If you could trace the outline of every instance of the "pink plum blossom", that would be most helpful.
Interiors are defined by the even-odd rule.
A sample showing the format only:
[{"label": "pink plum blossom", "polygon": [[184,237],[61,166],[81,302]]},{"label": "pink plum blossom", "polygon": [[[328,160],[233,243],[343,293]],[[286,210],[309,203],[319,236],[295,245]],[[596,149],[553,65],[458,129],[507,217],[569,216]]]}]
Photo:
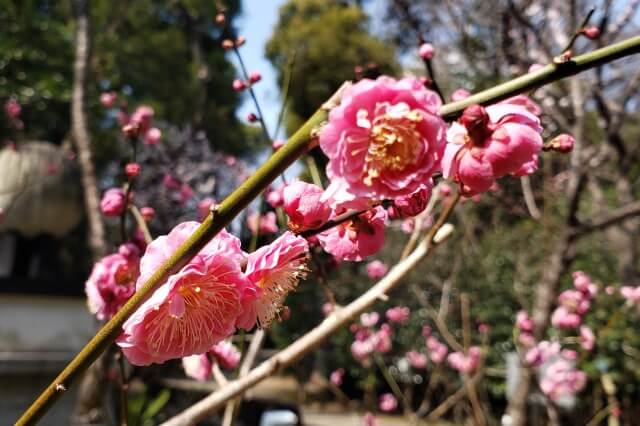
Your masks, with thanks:
[{"label": "pink plum blossom", "polygon": [[451,94],[451,100],[454,102],[460,101],[465,99],[471,96],[471,93],[464,89],[460,88],[456,90]]},{"label": "pink plum blossom", "polygon": [[620,293],[624,299],[626,299],[629,304],[637,304],[640,300],[640,286],[636,287],[628,286],[622,286],[620,289]]},{"label": "pink plum blossom", "polygon": [[212,369],[213,365],[208,353],[186,356],[182,358],[182,365],[186,375],[198,381],[203,382],[209,380],[212,376]]},{"label": "pink plum blossom", "polygon": [[289,218],[289,227],[296,232],[319,227],[328,221],[332,212],[330,206],[325,202],[321,201],[323,193],[323,189],[315,185],[300,181],[297,181],[285,186],[283,190],[283,195],[284,209]]},{"label": "pink plum blossom", "polygon": [[10,120],[16,120],[20,117],[22,110],[20,103],[14,98],[11,98],[6,101],[4,106],[5,112],[7,116]]},{"label": "pink plum blossom", "polygon": [[142,105],[137,107],[133,114],[131,115],[130,122],[137,125],[139,130],[140,134],[144,134],[151,129],[151,121],[154,116],[154,111],[152,107],[146,105]]},{"label": "pink plum blossom", "polygon": [[145,206],[140,208],[140,213],[144,220],[147,222],[151,221],[155,215],[155,209],[151,207],[147,206]]},{"label": "pink plum blossom", "polygon": [[591,351],[595,347],[596,339],[594,334],[590,327],[586,326],[580,326],[580,344],[583,349],[587,351]]},{"label": "pink plum blossom", "polygon": [[497,179],[508,174],[519,176],[530,174],[537,169],[538,155],[542,147],[541,128],[539,118],[527,110],[525,106],[505,103],[501,103],[485,108],[479,105],[473,105],[465,109],[460,121],[452,124],[447,134],[448,143],[443,161],[444,176],[459,182],[464,193],[469,196],[488,191]]},{"label": "pink plum blossom", "polygon": [[282,311],[285,298],[289,292],[295,289],[299,281],[305,278],[308,270],[307,265],[309,254],[309,246],[305,239],[287,231],[270,244],[262,247],[250,254],[247,259],[246,276],[258,288],[258,297],[254,307],[260,326],[267,327],[275,317]]},{"label": "pink plum blossom", "polygon": [[443,362],[446,357],[448,350],[447,346],[440,342],[437,338],[433,336],[429,336],[426,341],[426,345],[429,351],[429,356],[432,362],[439,364]]},{"label": "pink plum blossom", "polygon": [[598,27],[594,26],[590,26],[582,29],[581,32],[583,34],[588,38],[592,40],[597,39],[600,35],[600,30]]},{"label": "pink plum blossom", "polygon": [[425,88],[418,78],[407,78],[396,80],[384,75],[375,80],[363,79],[349,87],[343,93],[340,105],[330,111],[328,123],[321,131],[319,137],[320,147],[329,159],[326,171],[331,182],[329,190],[337,204],[347,200],[379,201],[409,195],[415,191],[439,169],[445,145],[445,124],[438,114],[441,101],[436,93]]},{"label": "pink plum blossom", "polygon": [[388,268],[386,264],[379,260],[375,260],[368,263],[365,268],[367,274],[369,278],[373,279],[377,279],[381,278],[387,274]]},{"label": "pink plum blossom", "polygon": [[277,151],[278,150],[285,145],[286,141],[279,139],[277,139],[272,142],[272,147],[273,151]]},{"label": "pink plum blossom", "polygon": [[[235,332],[237,326],[247,329],[253,326],[255,319],[250,316],[257,290],[252,282],[245,277],[239,266],[245,255],[240,248],[240,240],[223,230],[204,247],[184,266],[159,286],[151,296],[124,324],[122,333],[116,342],[133,365],[147,365],[206,352],[215,344]],[[158,237],[148,245],[140,264],[140,275],[135,286],[138,290],[200,225],[196,222],[184,222],[175,227],[168,235]]]},{"label": "pink plum blossom", "polygon": [[264,235],[276,233],[278,231],[277,218],[275,212],[270,211],[261,215],[257,212],[251,213],[247,218],[247,225],[250,231],[254,234],[259,233],[260,235]]},{"label": "pink plum blossom", "polygon": [[544,68],[544,65],[537,63],[535,63],[529,66],[527,73],[532,73]]},{"label": "pink plum blossom", "polygon": [[390,393],[385,393],[380,396],[379,401],[379,409],[384,412],[391,412],[395,410],[398,406],[398,402],[394,395]]},{"label": "pink plum blossom", "polygon": [[376,348],[371,340],[357,340],[352,343],[350,350],[352,354],[355,359],[361,363],[363,363],[374,350]]},{"label": "pink plum blossom", "polygon": [[380,316],[377,312],[371,312],[369,313],[365,313],[361,314],[360,318],[360,322],[363,327],[365,327],[369,328],[374,326],[378,323]]},{"label": "pink plum blossom", "polygon": [[480,348],[476,346],[473,346],[468,349],[466,356],[463,352],[454,352],[448,355],[447,360],[450,366],[461,373],[466,374],[473,374],[476,370],[480,362],[481,356],[481,352]]},{"label": "pink plum blossom", "polygon": [[122,244],[116,253],[104,257],[94,265],[91,273],[85,285],[89,310],[100,320],[106,320],[111,318],[135,292],[135,284],[139,274],[140,250],[133,244]]},{"label": "pink plum blossom", "polygon": [[256,83],[260,81],[262,77],[260,73],[257,71],[253,71],[249,76],[249,80],[252,84]]},{"label": "pink plum blossom", "polygon": [[331,314],[334,311],[335,307],[332,303],[327,302],[322,305],[322,311],[325,316],[327,316]]},{"label": "pink plum blossom", "polygon": [[113,187],[109,189],[104,193],[100,203],[100,207],[101,211],[105,216],[110,217],[117,217],[121,215],[124,211],[126,207],[126,196],[125,191],[120,188]]},{"label": "pink plum blossom", "polygon": [[153,127],[144,133],[144,140],[143,140],[146,145],[157,145],[160,141],[162,137],[162,131],[157,128]]},{"label": "pink plum blossom", "polygon": [[317,235],[320,244],[324,250],[341,260],[360,261],[369,256],[378,252],[384,243],[384,230],[387,213],[382,207],[378,206],[363,213],[354,219],[346,221],[328,230]]},{"label": "pink plum blossom", "polygon": [[564,306],[560,306],[554,310],[551,318],[551,322],[554,327],[561,329],[574,329],[579,327],[582,321],[581,315],[573,312]]},{"label": "pink plum blossom", "polygon": [[363,416],[362,426],[378,426],[378,423],[375,417],[372,413],[368,412]]},{"label": "pink plum blossom", "polygon": [[575,143],[575,139],[571,135],[565,134],[560,134],[545,144],[544,149],[546,150],[550,150],[561,153],[568,153],[572,151]]},{"label": "pink plum blossom", "polygon": [[516,327],[522,332],[532,332],[534,324],[527,311],[522,310],[517,312],[516,319]]},{"label": "pink plum blossom", "polygon": [[551,400],[555,401],[563,397],[574,395],[579,392],[585,387],[587,380],[586,374],[582,371],[575,369],[567,360],[560,358],[547,367],[544,372],[540,381],[540,388]]},{"label": "pink plum blossom", "polygon": [[223,340],[213,346],[210,350],[210,354],[214,356],[217,362],[222,368],[229,369],[235,369],[240,364],[241,354],[239,350],[228,340]]},{"label": "pink plum blossom", "polygon": [[428,359],[426,355],[422,353],[415,351],[410,351],[405,354],[405,356],[412,368],[417,369],[425,369],[428,363]]},{"label": "pink plum blossom", "polygon": [[409,320],[410,314],[410,308],[403,306],[397,306],[392,308],[391,308],[386,311],[385,315],[388,321],[392,323],[396,323],[401,324],[405,323]]},{"label": "pink plum blossom", "polygon": [[100,102],[104,108],[109,108],[113,107],[117,99],[117,93],[113,91],[109,91],[111,92],[105,92],[100,95]]},{"label": "pink plum blossom", "polygon": [[265,200],[270,206],[274,208],[274,209],[278,207],[283,206],[284,201],[283,194],[284,189],[284,185],[280,185],[277,189],[269,189],[266,194]]},{"label": "pink plum blossom", "polygon": [[345,371],[343,368],[339,368],[335,370],[330,374],[330,381],[334,386],[339,387],[342,385],[344,374],[345,376]]},{"label": "pink plum blossom", "polygon": [[234,79],[232,83],[232,87],[234,91],[239,92],[243,91],[247,86],[245,82],[241,79]]}]

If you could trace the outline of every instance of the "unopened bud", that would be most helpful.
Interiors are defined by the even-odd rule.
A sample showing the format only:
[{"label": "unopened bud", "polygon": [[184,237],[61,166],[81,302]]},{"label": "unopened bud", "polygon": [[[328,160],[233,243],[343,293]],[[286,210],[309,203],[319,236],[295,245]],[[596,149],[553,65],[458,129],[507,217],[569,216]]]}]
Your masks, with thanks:
[{"label": "unopened bud", "polygon": [[465,127],[475,146],[476,145],[482,145],[486,139],[486,138],[490,136],[492,132],[490,128],[489,129],[490,120],[489,116],[484,107],[478,104],[474,104],[465,109],[460,119],[460,123]]},{"label": "unopened bud", "polygon": [[560,134],[546,143],[543,148],[546,151],[555,151],[561,153],[568,153],[572,151],[575,141],[575,140],[571,135],[567,134]]},{"label": "unopened bud", "polygon": [[140,209],[140,213],[144,220],[148,222],[152,220],[155,215],[155,210],[151,207],[146,206],[141,208]]},{"label": "unopened bud", "polygon": [[226,21],[226,18],[224,13],[218,13],[215,18],[215,22],[219,25],[224,25]]},{"label": "unopened bud", "polygon": [[134,178],[138,176],[139,175],[141,171],[141,167],[138,163],[132,162],[131,163],[127,163],[125,166],[125,172],[126,176],[130,178]]},{"label": "unopened bud", "polygon": [[258,121],[258,117],[253,113],[249,113],[247,116],[247,120],[252,123]]},{"label": "unopened bud", "polygon": [[238,36],[236,39],[235,43],[237,47],[239,47],[245,44],[246,40],[247,39],[243,36]]},{"label": "unopened bud", "polygon": [[238,92],[240,92],[244,90],[247,87],[245,82],[243,80],[239,79],[235,79],[232,84],[233,89]]},{"label": "unopened bud", "polygon": [[226,39],[222,41],[222,48],[226,50],[229,50],[234,48],[234,43],[233,41],[229,39]]},{"label": "unopened bud", "polygon": [[140,129],[138,123],[134,122],[122,126],[122,131],[124,135],[124,136],[130,139],[134,139],[138,137],[139,131]]},{"label": "unopened bud", "polygon": [[592,40],[597,39],[600,35],[600,30],[598,27],[592,26],[591,27],[583,28],[581,31],[582,34],[588,38]]},{"label": "unopened bud", "polygon": [[250,74],[249,79],[252,84],[259,82],[261,79],[261,75],[259,72],[255,71]]},{"label": "unopened bud", "polygon": [[434,57],[435,51],[435,50],[432,44],[428,43],[423,43],[419,48],[419,54],[422,59],[426,60],[430,60]]}]

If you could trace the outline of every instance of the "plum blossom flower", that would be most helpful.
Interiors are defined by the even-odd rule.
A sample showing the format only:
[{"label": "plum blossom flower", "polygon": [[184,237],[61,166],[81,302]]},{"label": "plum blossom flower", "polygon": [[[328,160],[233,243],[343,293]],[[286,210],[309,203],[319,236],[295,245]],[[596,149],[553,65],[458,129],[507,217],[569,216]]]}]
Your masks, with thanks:
[{"label": "plum blossom flower", "polygon": [[214,356],[220,367],[228,369],[233,369],[238,367],[241,358],[241,354],[234,344],[227,340],[223,340],[213,346],[210,350],[210,354]]},{"label": "plum blossom flower", "polygon": [[151,121],[154,116],[154,111],[152,107],[145,105],[141,105],[134,111],[130,118],[130,123],[137,125],[139,130],[140,134],[145,134],[151,127]]},{"label": "plum blossom flower", "polygon": [[397,306],[387,310],[385,314],[386,318],[391,322],[401,324],[405,323],[409,320],[410,314],[410,308],[403,306]]},{"label": "plum blossom flower", "polygon": [[89,311],[95,315],[100,320],[106,320],[111,318],[135,292],[135,284],[139,274],[140,250],[133,244],[128,243],[122,245],[116,253],[106,256],[95,264],[85,286]]},{"label": "plum blossom flower", "polygon": [[155,209],[149,206],[145,206],[140,208],[140,213],[144,220],[148,222],[152,220],[155,215]]},{"label": "plum blossom flower", "polygon": [[283,308],[284,301],[289,292],[295,289],[299,281],[305,278],[308,270],[307,265],[309,253],[309,246],[305,239],[287,231],[270,244],[262,247],[249,255],[247,259],[246,276],[258,288],[258,296],[254,308],[260,325],[264,327],[269,325],[274,318],[280,313]]},{"label": "plum blossom flower", "polygon": [[155,127],[153,127],[144,133],[144,140],[143,140],[146,145],[157,145],[160,141],[162,137],[162,131]]},{"label": "plum blossom flower", "polygon": [[363,419],[362,426],[378,426],[378,423],[375,417],[372,413],[368,412],[363,416]]},{"label": "plum blossom flower", "polygon": [[476,370],[480,362],[481,356],[481,352],[480,348],[476,346],[473,346],[468,349],[466,356],[463,352],[454,352],[448,355],[447,360],[451,367],[464,374],[473,374]]},{"label": "plum blossom flower", "polygon": [[198,381],[203,382],[209,380],[212,376],[212,370],[213,364],[208,354],[204,353],[185,357],[182,358],[182,365],[186,375]]},{"label": "plum blossom flower", "polygon": [[278,231],[277,218],[275,212],[270,211],[261,215],[257,212],[250,213],[247,219],[247,225],[249,229],[253,234],[258,233],[262,235],[266,235],[275,233]]},{"label": "plum blossom flower", "polygon": [[398,402],[394,395],[390,393],[385,393],[380,396],[379,401],[379,409],[384,412],[390,412],[395,410],[398,406]]},{"label": "plum blossom flower", "polygon": [[525,359],[527,363],[533,366],[537,366],[541,365],[545,363],[551,358],[559,354],[561,349],[559,342],[541,341],[535,346],[534,346],[527,351],[525,355]]},{"label": "plum blossom flower", "polygon": [[11,98],[6,101],[4,106],[5,112],[7,116],[10,120],[16,120],[20,117],[22,110],[20,103],[14,98]]},{"label": "plum blossom flower", "polygon": [[414,192],[408,195],[395,198],[393,205],[393,209],[396,217],[413,217],[424,211],[431,197],[433,185],[432,180],[429,180],[423,184]]},{"label": "plum blossom flower", "polygon": [[[251,317],[251,307],[256,296],[256,287],[241,273],[240,262],[246,257],[240,248],[240,240],[223,230],[204,247],[184,266],[159,286],[151,296],[124,324],[122,333],[116,341],[133,365],[146,365],[206,352],[215,344],[233,333],[238,326],[247,329],[253,326],[255,319]],[[140,275],[135,286],[139,289],[166,260],[200,225],[196,222],[184,222],[175,227],[168,235],[159,237],[149,244],[140,263]]]},{"label": "plum blossom flower", "polygon": [[417,369],[425,369],[428,363],[428,359],[426,355],[422,353],[415,351],[410,351],[405,354],[405,356],[412,368]]},{"label": "plum blossom flower", "polygon": [[636,304],[640,302],[640,286],[636,287],[628,286],[622,286],[620,289],[620,293],[624,299],[626,299],[629,304]]},{"label": "plum blossom flower", "polygon": [[587,377],[585,373],[573,367],[570,362],[562,358],[559,358],[546,368],[542,375],[540,382],[540,387],[544,394],[548,396],[551,400],[556,401],[563,397],[574,395],[582,390],[585,386],[587,381]]},{"label": "plum blossom flower", "polygon": [[281,185],[277,188],[268,190],[265,197],[265,201],[274,209],[278,207],[283,206],[284,200],[283,195],[283,191],[285,187],[284,185]]},{"label": "plum blossom flower", "polygon": [[574,329],[580,326],[582,319],[580,315],[570,310],[564,306],[560,306],[554,310],[551,320],[552,325],[557,328],[562,329]]},{"label": "plum blossom flower", "polygon": [[440,342],[437,338],[433,336],[429,336],[426,341],[426,345],[429,351],[429,356],[432,362],[439,364],[443,362],[448,353],[448,349],[446,345]]},{"label": "plum blossom flower", "polygon": [[100,207],[101,211],[105,216],[110,217],[117,217],[121,215],[126,207],[126,198],[125,191],[120,188],[115,187],[109,189],[104,193],[100,203]]},{"label": "plum blossom flower", "polygon": [[378,322],[380,317],[378,313],[376,312],[371,312],[369,313],[365,313],[361,314],[360,318],[360,322],[363,327],[368,327],[366,328],[374,327]]},{"label": "plum blossom flower", "polygon": [[541,128],[539,118],[522,105],[509,103],[501,103],[485,108],[479,105],[473,105],[465,109],[460,121],[452,124],[447,134],[448,143],[443,161],[444,177],[451,178],[459,182],[464,193],[469,196],[488,191],[492,186],[496,179],[509,174],[519,176],[531,174],[537,169],[538,155],[542,148]]},{"label": "plum blossom flower", "polygon": [[296,232],[319,227],[329,220],[332,212],[328,203],[321,201],[323,193],[323,189],[315,185],[300,181],[296,181],[284,187],[282,194],[283,194],[284,209],[289,218],[289,227]]},{"label": "plum blossom flower", "polygon": [[587,351],[592,351],[595,346],[596,339],[594,334],[590,327],[586,326],[580,326],[580,344],[583,349]]},{"label": "plum blossom flower", "polygon": [[407,78],[396,80],[384,75],[375,80],[364,79],[346,89],[342,96],[341,104],[330,111],[328,124],[321,130],[319,138],[321,148],[328,158],[327,175],[331,181],[329,191],[334,194],[334,202],[338,203],[350,200],[379,201],[408,195],[415,191],[439,169],[445,145],[445,124],[438,114],[441,101],[436,93],[425,88],[418,78]]},{"label": "plum blossom flower", "polygon": [[345,371],[343,368],[339,368],[335,370],[330,374],[330,381],[334,386],[339,387],[342,385],[344,374],[345,376]]},{"label": "plum blossom flower", "polygon": [[340,260],[359,261],[378,252],[384,243],[384,227],[388,212],[379,206],[365,212],[353,219],[344,222],[328,230],[318,234],[318,240],[323,249]]},{"label": "plum blossom flower", "polygon": [[528,312],[520,309],[516,315],[516,327],[522,332],[532,332],[534,324],[532,319],[529,316]]},{"label": "plum blossom flower", "polygon": [[388,265],[379,260],[375,260],[368,263],[365,268],[367,274],[369,278],[374,279],[378,279],[383,277],[387,273],[388,269]]}]

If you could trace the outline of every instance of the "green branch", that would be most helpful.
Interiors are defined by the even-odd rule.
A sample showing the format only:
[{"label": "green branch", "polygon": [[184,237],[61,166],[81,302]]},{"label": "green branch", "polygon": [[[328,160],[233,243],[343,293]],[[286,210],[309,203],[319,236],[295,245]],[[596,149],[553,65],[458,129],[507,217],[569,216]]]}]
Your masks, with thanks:
[{"label": "green branch", "polygon": [[[290,139],[283,147],[276,152],[247,180],[223,201],[202,223],[196,230],[160,267],[120,310],[114,317],[105,324],[78,354],[23,414],[15,425],[28,425],[35,424],[70,385],[76,377],[84,372],[115,339],[120,333],[123,324],[152,293],[173,274],[179,271],[193,257],[221,230],[227,225],[280,174],[314,145],[313,133],[327,118],[327,108],[323,107],[316,112]],[[472,96],[462,101],[452,103],[442,106],[440,113],[449,122],[459,116],[466,107],[474,103],[489,104],[541,86],[623,57],[640,52],[640,36],[573,58],[570,62],[558,65],[551,64],[536,72],[528,74]]]}]

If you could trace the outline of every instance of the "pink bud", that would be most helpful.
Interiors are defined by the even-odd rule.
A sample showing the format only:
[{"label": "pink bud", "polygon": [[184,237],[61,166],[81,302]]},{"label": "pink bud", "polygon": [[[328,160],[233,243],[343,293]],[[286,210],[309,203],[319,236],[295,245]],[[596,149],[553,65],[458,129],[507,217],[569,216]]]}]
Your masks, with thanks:
[{"label": "pink bud", "polygon": [[394,394],[387,393],[380,395],[379,402],[379,407],[381,411],[385,412],[389,412],[393,411],[397,408],[398,404],[397,399],[392,395]]},{"label": "pink bud", "polygon": [[161,139],[162,135],[162,131],[157,128],[153,127],[148,130],[145,135],[144,143],[147,145],[155,145],[159,143]]},{"label": "pink bud", "polygon": [[387,310],[385,314],[386,318],[391,322],[401,324],[405,323],[409,320],[410,314],[410,308],[403,306],[397,306]]},{"label": "pink bud", "polygon": [[223,40],[221,45],[224,50],[229,50],[234,48],[234,43],[233,41],[229,39],[224,39],[226,40]]},{"label": "pink bud", "polygon": [[545,144],[544,149],[547,150],[552,150],[561,153],[568,153],[572,151],[575,141],[575,140],[571,135],[565,134],[560,134]]},{"label": "pink bud", "polygon": [[345,376],[345,371],[343,368],[339,368],[332,372],[330,376],[330,381],[334,386],[338,387],[342,385],[344,374]]},{"label": "pink bud", "polygon": [[464,89],[461,88],[456,90],[451,94],[451,100],[454,102],[460,101],[465,99],[472,95],[471,94],[470,92]]},{"label": "pink bud", "polygon": [[331,213],[331,209],[328,203],[322,201],[323,190],[319,186],[300,181],[296,181],[284,187],[283,192],[284,209],[289,218],[289,227],[295,232],[319,227],[329,220]]},{"label": "pink bud", "polygon": [[117,99],[117,95],[116,92],[110,91],[112,92],[105,92],[101,94],[100,99],[100,103],[106,108],[112,108],[115,103]]},{"label": "pink bud", "polygon": [[393,205],[400,217],[412,217],[417,215],[425,209],[431,196],[432,188],[432,182],[430,181],[425,184],[423,184],[415,191],[409,195],[396,198]]},{"label": "pink bud", "polygon": [[119,216],[123,213],[126,206],[125,197],[125,192],[120,188],[111,188],[106,191],[103,196],[100,203],[100,207],[102,212],[105,216],[111,217],[115,217]]},{"label": "pink bud", "polygon": [[489,128],[490,120],[489,116],[486,110],[482,105],[475,104],[465,108],[459,122],[467,129],[467,132],[473,141],[474,145],[480,146],[485,142],[486,138],[490,136],[492,132]]},{"label": "pink bud", "polygon": [[258,121],[258,119],[257,115],[253,113],[249,113],[247,116],[247,120],[252,123]]},{"label": "pink bud", "polygon": [[283,145],[284,147],[285,141],[283,140],[277,139],[272,142],[272,148],[275,152],[276,151],[282,147]]},{"label": "pink bud", "polygon": [[218,13],[215,18],[215,22],[219,25],[224,25],[226,21],[226,18],[224,13]]},{"label": "pink bud", "polygon": [[233,89],[238,92],[239,92],[243,91],[246,87],[246,85],[244,81],[240,79],[235,79],[232,84]]},{"label": "pink bud", "polygon": [[215,204],[215,200],[212,198],[208,197],[199,201],[197,205],[197,210],[198,220],[202,221],[205,217],[206,218],[210,211],[211,207],[211,206]]},{"label": "pink bud", "polygon": [[5,108],[5,112],[8,118],[12,120],[18,119],[21,113],[21,106],[19,102],[15,99],[14,98],[10,98],[10,99],[6,101],[4,108]]},{"label": "pink bud", "polygon": [[152,220],[155,215],[155,209],[151,207],[147,206],[140,208],[140,213],[144,219],[147,222]]},{"label": "pink bud", "polygon": [[369,278],[373,279],[377,279],[381,278],[386,274],[388,270],[388,266],[384,263],[379,260],[375,260],[368,263],[365,268],[367,274]]},{"label": "pink bud", "polygon": [[252,84],[259,82],[261,79],[261,75],[259,72],[255,71],[250,74],[249,79]]},{"label": "pink bud", "polygon": [[422,59],[426,60],[430,60],[434,57],[435,50],[432,44],[428,43],[423,43],[419,48],[419,54]]},{"label": "pink bud", "polygon": [[139,131],[140,129],[138,124],[137,123],[133,123],[129,123],[124,125],[121,130],[124,136],[129,139],[134,139],[138,137]]},{"label": "pink bud", "polygon": [[597,39],[600,35],[600,29],[597,27],[593,26],[582,29],[582,32],[586,37],[592,40]]},{"label": "pink bud", "polygon": [[130,178],[134,178],[138,176],[141,172],[141,168],[140,164],[133,162],[125,164],[125,172],[126,176]]},{"label": "pink bud", "polygon": [[246,42],[246,38],[243,36],[238,36],[236,39],[236,46],[239,47],[245,44]]},{"label": "pink bud", "polygon": [[537,71],[545,67],[544,66],[544,65],[536,63],[535,63],[531,65],[528,70],[528,73],[532,73]]}]

